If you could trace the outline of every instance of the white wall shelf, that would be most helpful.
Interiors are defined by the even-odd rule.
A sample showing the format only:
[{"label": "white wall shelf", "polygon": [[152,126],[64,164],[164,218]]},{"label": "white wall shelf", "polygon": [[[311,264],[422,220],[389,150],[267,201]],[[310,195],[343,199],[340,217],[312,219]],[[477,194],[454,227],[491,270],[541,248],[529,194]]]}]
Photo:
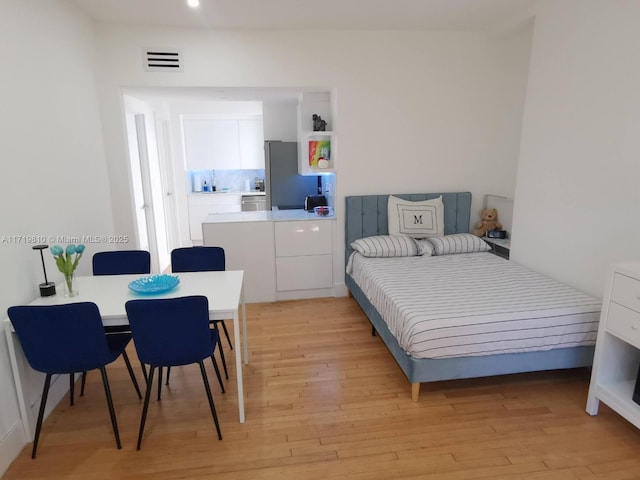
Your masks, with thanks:
[{"label": "white wall shelf", "polygon": [[[337,136],[332,112],[333,108],[331,94],[328,92],[301,93],[297,108],[298,161],[298,171],[300,175],[317,175],[325,173],[336,173],[337,147]],[[314,140],[326,140],[330,142],[329,149],[328,168],[322,169],[309,165],[309,142]],[[322,119],[326,121],[328,130],[324,131],[313,131],[313,117],[314,113],[320,115]]]}]

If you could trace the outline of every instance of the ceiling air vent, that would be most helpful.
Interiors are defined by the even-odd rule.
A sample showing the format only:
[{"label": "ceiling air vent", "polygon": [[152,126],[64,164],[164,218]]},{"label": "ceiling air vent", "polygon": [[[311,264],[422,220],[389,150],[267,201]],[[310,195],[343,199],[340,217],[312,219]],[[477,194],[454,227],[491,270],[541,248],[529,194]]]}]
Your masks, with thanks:
[{"label": "ceiling air vent", "polygon": [[182,66],[181,51],[177,49],[155,48],[147,48],[143,50],[144,60],[144,67],[145,71],[181,72],[183,70]]}]

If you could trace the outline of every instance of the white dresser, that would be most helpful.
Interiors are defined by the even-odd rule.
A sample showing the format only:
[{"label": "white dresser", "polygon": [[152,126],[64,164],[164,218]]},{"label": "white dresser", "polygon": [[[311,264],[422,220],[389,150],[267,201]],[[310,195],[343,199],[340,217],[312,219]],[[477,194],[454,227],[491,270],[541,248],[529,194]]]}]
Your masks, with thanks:
[{"label": "white dresser", "polygon": [[[333,287],[333,222],[321,221],[301,221],[277,222],[275,226],[276,285],[278,293],[282,292],[302,290],[328,289]],[[282,297],[278,298],[292,298],[289,296]]]},{"label": "white dresser", "polygon": [[599,328],[586,411],[593,416],[597,414],[600,400],[634,425],[640,429],[640,405],[632,399],[640,365],[640,263],[613,264],[609,271],[605,288]]}]

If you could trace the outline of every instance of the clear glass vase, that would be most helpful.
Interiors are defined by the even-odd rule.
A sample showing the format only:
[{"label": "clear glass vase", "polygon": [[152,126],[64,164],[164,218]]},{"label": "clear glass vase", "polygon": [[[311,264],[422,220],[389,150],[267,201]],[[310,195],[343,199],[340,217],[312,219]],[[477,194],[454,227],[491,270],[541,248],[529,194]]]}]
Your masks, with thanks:
[{"label": "clear glass vase", "polygon": [[67,275],[66,273],[64,276],[64,280],[63,284],[64,288],[64,293],[65,297],[74,297],[78,295],[77,285],[76,285],[74,273]]}]

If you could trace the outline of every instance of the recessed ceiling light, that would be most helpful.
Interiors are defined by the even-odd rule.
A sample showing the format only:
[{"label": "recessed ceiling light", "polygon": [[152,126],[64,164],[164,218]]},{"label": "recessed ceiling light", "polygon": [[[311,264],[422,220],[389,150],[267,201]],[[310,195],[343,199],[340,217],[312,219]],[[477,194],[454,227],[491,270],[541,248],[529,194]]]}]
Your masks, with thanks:
[{"label": "recessed ceiling light", "polygon": [[200,6],[200,1],[198,0],[187,0],[187,2],[188,6],[192,8],[196,8]]}]

